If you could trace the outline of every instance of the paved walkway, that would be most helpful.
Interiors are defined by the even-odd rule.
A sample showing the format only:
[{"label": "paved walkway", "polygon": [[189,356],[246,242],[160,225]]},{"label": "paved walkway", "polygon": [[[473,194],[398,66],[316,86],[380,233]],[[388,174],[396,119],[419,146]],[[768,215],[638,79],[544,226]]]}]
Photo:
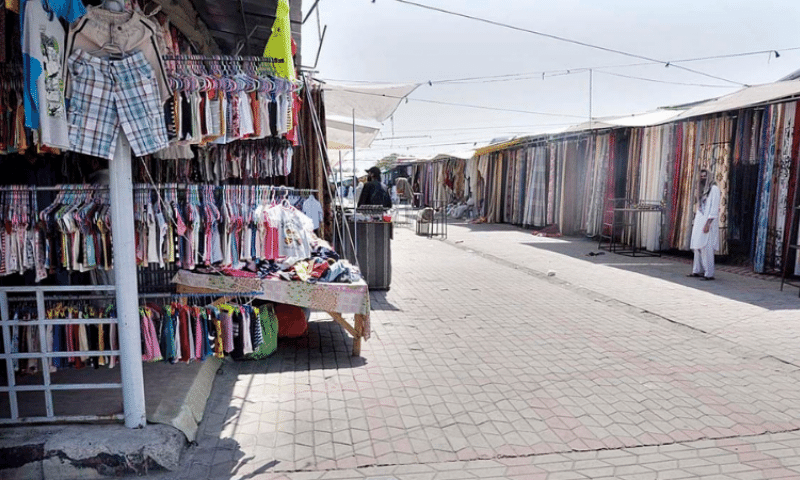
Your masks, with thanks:
[{"label": "paved walkway", "polygon": [[720,271],[713,283],[685,277],[687,264],[669,259],[597,255],[597,244],[583,240],[542,238],[508,225],[450,226],[447,241],[417,237],[409,229],[398,229],[393,244],[393,282],[389,292],[373,292],[372,338],[362,346],[362,358],[349,357],[350,341],[330,319],[312,322],[308,338],[282,344],[275,356],[264,362],[226,363],[217,379],[194,445],[183,460],[184,471],[162,478],[366,479],[455,479],[466,478],[559,479],[800,478],[800,351],[800,300],[794,287],[780,293],[777,282]]}]

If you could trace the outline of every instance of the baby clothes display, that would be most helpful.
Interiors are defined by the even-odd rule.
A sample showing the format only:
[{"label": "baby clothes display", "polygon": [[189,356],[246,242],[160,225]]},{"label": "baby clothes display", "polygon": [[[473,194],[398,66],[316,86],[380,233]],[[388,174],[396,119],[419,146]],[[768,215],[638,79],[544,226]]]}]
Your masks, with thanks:
[{"label": "baby clothes display", "polygon": [[[16,353],[61,352],[65,355],[48,358],[46,367],[50,372],[63,368],[77,368],[106,366],[110,368],[116,367],[118,351],[117,325],[113,318],[116,314],[113,304],[99,307],[81,301],[71,302],[53,302],[48,304],[45,310],[46,320],[65,320],[59,323],[44,325],[46,345],[41,345],[41,338],[38,325],[26,325],[26,321],[33,321],[37,314],[35,306],[24,302],[10,304],[10,317],[19,320],[21,324],[11,326],[11,350]],[[12,362],[15,372],[23,374],[37,374],[44,367],[39,359],[23,359]],[[71,319],[91,320],[87,323],[69,323]]]},{"label": "baby clothes display", "polygon": [[318,200],[313,196],[309,196],[302,204],[302,211],[312,220],[313,224],[313,229],[316,230],[319,228],[320,224],[323,220],[324,216],[324,212],[322,206]]},{"label": "baby clothes display", "polygon": [[[134,184],[134,219],[136,263],[141,267],[156,265],[163,268],[172,265],[188,269],[200,267],[239,268],[262,260],[308,259],[322,242],[313,232],[314,221],[294,205],[307,208],[317,203],[285,187],[254,186],[164,185]],[[9,186],[0,191],[0,219],[7,227],[0,230],[0,276],[35,270],[38,282],[57,270],[85,272],[97,269],[109,270],[113,267],[111,217],[108,190],[97,185],[73,185],[57,185],[58,192],[48,205],[39,212],[37,188],[27,186]]]},{"label": "baby clothes display", "polygon": [[290,174],[292,170],[293,148],[286,140],[275,138],[267,138],[262,140],[236,142],[226,145],[214,145],[209,148],[198,150],[197,160],[203,180],[212,183],[220,182],[232,179],[263,179],[278,176],[285,176]]},{"label": "baby clothes display", "polygon": [[[225,186],[216,188],[208,186],[200,187],[194,185],[187,187],[184,201],[179,203],[176,190],[168,189],[165,194],[168,203],[177,207],[173,210],[178,238],[173,251],[163,252],[165,257],[174,258],[177,266],[190,269],[200,266],[241,267],[247,262],[259,260],[271,260],[287,257],[308,258],[317,240],[313,232],[312,221],[285,198],[276,198],[275,190],[268,187]],[[155,222],[137,222],[137,237],[142,243],[150,240],[154,235],[159,238],[162,234]],[[139,206],[136,211],[156,211],[156,206]],[[143,267],[148,263],[144,256],[136,255]],[[145,252],[150,247],[137,245],[137,252]],[[151,197],[142,201],[150,203],[157,201]],[[169,242],[158,243],[169,247]]]},{"label": "baby clothes display", "polygon": [[172,302],[163,306],[151,302],[139,308],[143,340],[142,343],[143,361],[164,361],[173,363],[182,362],[201,361],[209,356],[221,358],[228,354],[235,359],[263,358],[274,352],[277,347],[277,318],[272,304],[266,304],[257,308],[250,305],[242,305],[234,303],[216,303],[212,305],[194,306],[180,302]]},{"label": "baby clothes display", "polygon": [[296,88],[294,83],[270,75],[265,65],[257,59],[227,58],[210,58],[190,56],[176,56],[167,61],[170,86],[173,90],[172,107],[168,128],[171,137],[180,144],[203,145],[210,144],[226,144],[238,140],[254,140],[286,134],[289,128],[288,120],[291,109],[291,94]]},{"label": "baby clothes display", "polygon": [[[192,305],[193,299],[163,303],[147,302],[139,307],[143,362],[163,361],[171,363],[201,361],[210,356],[221,358],[228,354],[235,359],[252,359],[265,358],[277,349],[278,323],[274,304],[265,303],[257,307],[228,302],[223,303]],[[38,312],[33,302],[11,302],[9,316],[20,323],[9,327],[11,353],[36,353],[44,351],[64,354],[48,358],[43,366],[40,359],[13,359],[12,368],[16,374],[27,375],[38,374],[45,366],[50,372],[69,368],[102,367],[113,368],[117,365],[119,353],[118,326],[115,319],[116,311],[114,304],[94,305],[81,300],[61,300],[45,302],[45,320],[60,322],[43,326],[46,345],[41,344],[40,326],[33,324]]]}]

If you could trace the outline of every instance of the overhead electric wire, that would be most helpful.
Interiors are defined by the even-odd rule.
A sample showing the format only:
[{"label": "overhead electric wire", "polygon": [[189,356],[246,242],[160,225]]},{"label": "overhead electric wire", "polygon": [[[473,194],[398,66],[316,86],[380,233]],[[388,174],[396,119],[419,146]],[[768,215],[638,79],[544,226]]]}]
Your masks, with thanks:
[{"label": "overhead electric wire", "polygon": [[648,78],[628,75],[598,70],[597,73],[625,78],[633,79],[651,82],[659,83],[676,85],[693,86],[701,87],[718,88],[739,88],[732,85],[722,85],[700,84],[695,83],[675,82]]},{"label": "overhead electric wire", "polygon": [[514,30],[541,36],[552,39],[577,45],[626,56],[663,64],[667,66],[673,65],[677,68],[693,73],[729,83],[735,84],[744,87],[749,86],[743,83],[716,76],[686,67],[679,65],[674,65],[669,62],[645,56],[611,48],[593,44],[555,35],[524,28],[492,20],[443,9],[406,0],[394,0],[397,2],[429,10],[469,19]]},{"label": "overhead electric wire", "polygon": [[507,129],[540,127],[559,126],[567,126],[574,125],[574,123],[545,123],[541,124],[521,125],[512,125],[508,126],[498,125],[471,127],[438,128],[423,129],[415,130],[401,130],[394,132],[399,134],[416,133],[427,132],[448,131],[475,130]]},{"label": "overhead electric wire", "polygon": [[[613,65],[606,65],[555,70],[547,70],[534,72],[459,78],[453,79],[431,80],[427,81],[428,85],[447,83],[485,83],[480,81],[484,81],[487,83],[497,81],[515,80],[518,78],[525,79],[538,77],[542,75],[551,76],[554,74],[563,72],[572,73],[581,73],[590,70],[598,71],[607,69],[620,68],[626,68],[653,65],[663,65],[663,62],[649,61],[651,62],[643,62]],[[777,52],[800,50],[800,47],[792,47],[788,48],[773,49],[700,57],[686,59],[672,60],[666,62],[671,65],[678,63],[682,63],[740,57],[766,54],[771,54]]]},{"label": "overhead electric wire", "polygon": [[[456,81],[452,82],[448,81],[438,83],[452,84],[456,85],[479,84],[505,82],[522,81],[541,78],[542,79],[560,76],[582,74],[591,71],[609,74],[627,78],[678,85],[723,88],[741,88],[736,85],[719,85],[703,84],[684,82],[675,82],[663,80],[658,80],[635,76],[606,72],[602,69],[582,68],[580,69],[573,69],[544,72],[537,74],[531,74],[502,78],[488,79],[477,81]],[[438,82],[430,82],[431,87]]]},{"label": "overhead electric wire", "polygon": [[532,131],[544,129],[552,129],[562,127],[575,126],[575,122],[568,124],[561,124],[548,126],[530,127],[519,126],[515,127],[499,128],[481,128],[470,131],[466,129],[463,131],[452,131],[437,133],[434,135],[427,135],[423,133],[416,135],[390,136],[380,136],[375,138],[374,141],[383,140],[428,138],[434,138],[437,140],[455,140],[465,136],[473,137],[477,135],[495,135],[531,134]]},{"label": "overhead electric wire", "polygon": [[[370,148],[378,148],[382,149],[387,148],[414,146],[424,146],[429,145],[424,143],[416,143],[425,141],[446,142],[466,142],[471,143],[476,142],[481,143],[472,135],[464,135],[437,137],[432,137],[415,141],[407,140],[404,142],[399,142],[388,138],[384,139],[378,138],[374,139]],[[525,137],[535,135],[543,134],[543,132],[522,131],[506,131],[502,132],[496,132],[491,138],[504,137]]]},{"label": "overhead electric wire", "polygon": [[455,106],[498,111],[532,114],[547,116],[581,118],[585,118],[584,116],[578,115],[531,111],[484,106],[480,105],[446,102],[433,100],[408,98],[407,96],[401,96],[364,92],[355,90],[341,89],[336,90],[350,93],[373,96],[377,96],[398,99],[404,99],[407,101],[411,101],[428,103],[451,106]]},{"label": "overhead electric wire", "polygon": [[473,108],[490,110],[511,112],[533,114],[547,116],[563,117],[580,118],[584,118],[584,116],[578,115],[543,112],[509,109],[482,106],[478,105],[464,104],[446,102],[423,99],[409,99],[407,100],[429,103],[445,105],[466,107]]},{"label": "overhead electric wire", "polygon": [[483,141],[466,141],[464,142],[443,143],[431,144],[422,144],[400,145],[395,145],[391,147],[380,147],[385,149],[392,148],[422,148],[440,146],[465,145],[471,145],[486,144],[489,142]]},{"label": "overhead electric wire", "polygon": [[[565,72],[568,74],[585,72],[589,70],[599,71],[609,69],[624,68],[653,65],[663,65],[663,62],[650,61],[634,63],[611,65],[604,65],[554,70],[545,70],[533,72],[493,75],[434,80],[420,82],[399,82],[403,83],[412,83],[420,86],[424,84],[432,85],[453,83],[457,84],[480,83],[490,83],[494,82],[524,80],[541,77],[543,75],[552,77]],[[800,47],[785,48],[754,51],[675,60],[667,62],[671,65],[678,63],[712,60],[757,55],[768,53],[782,52],[800,50]],[[335,82],[363,83],[367,84],[376,83],[370,80],[335,79],[326,79]],[[385,81],[381,83],[398,83],[394,81]]]},{"label": "overhead electric wire", "polygon": [[[377,137],[373,140],[374,142],[381,141],[393,141],[399,138],[408,139],[416,138],[417,139],[429,139],[428,142],[432,139],[439,141],[457,141],[464,140],[464,137],[473,138],[475,133],[466,132],[462,133],[456,133],[438,136],[435,137],[430,135],[397,137]],[[508,131],[494,132],[495,135],[505,135],[528,134],[531,132],[526,130],[527,131],[514,130],[516,131]],[[411,142],[422,141],[422,140],[415,140]],[[398,143],[403,144],[403,141]],[[488,132],[490,135],[492,132]],[[405,140],[410,141],[412,140]]]},{"label": "overhead electric wire", "polygon": [[746,56],[768,53],[774,53],[798,50],[800,50],[800,47],[792,47],[788,48],[784,48],[763,50],[758,51],[729,54],[716,55],[714,56],[701,57],[671,61],[670,63],[680,63],[718,59]]},{"label": "overhead electric wire", "polygon": [[429,135],[409,135],[407,136],[401,136],[383,137],[375,138],[374,141],[379,141],[394,140],[399,139],[420,138],[433,138]]}]

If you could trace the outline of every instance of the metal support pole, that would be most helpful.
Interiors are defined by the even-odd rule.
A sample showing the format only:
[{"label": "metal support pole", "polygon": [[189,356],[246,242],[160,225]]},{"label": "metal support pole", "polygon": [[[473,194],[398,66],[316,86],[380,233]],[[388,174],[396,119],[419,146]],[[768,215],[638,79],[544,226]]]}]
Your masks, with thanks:
[{"label": "metal support pole", "polygon": [[[356,137],[355,114],[355,110],[352,108],[352,121],[353,143],[352,147],[353,151],[353,181],[354,189],[357,184],[356,159]],[[357,220],[356,216],[359,199],[355,197],[355,189],[354,192],[354,210],[353,221],[354,229],[353,227],[354,245],[354,256],[356,264],[358,264],[358,256],[357,258],[358,247]]]},{"label": "metal support pole", "polygon": [[245,44],[247,55],[251,55],[250,44],[250,37],[255,32],[250,32],[250,34],[247,34],[248,30],[248,25],[247,25],[245,9],[244,5],[242,0],[239,0],[239,8],[244,29],[242,30],[245,34]]},{"label": "metal support pole", "polygon": [[590,129],[592,128],[593,124],[592,103],[593,75],[592,69],[589,69],[589,125]]},{"label": "metal support pole", "polygon": [[345,245],[345,239],[346,219],[344,207],[345,200],[345,196],[343,192],[344,184],[342,150],[338,149],[339,161],[339,192],[340,203],[339,207],[341,223],[339,225],[340,240],[342,247]]},{"label": "metal support pole", "polygon": [[133,220],[132,169],[130,146],[124,132],[120,129],[113,159],[109,163],[110,185],[110,200],[112,217],[113,255],[116,291],[116,302],[118,325],[122,388],[125,425],[129,428],[143,428],[146,424],[146,418],[142,363],[141,336],[138,309],[138,291],[136,265],[134,224]]}]

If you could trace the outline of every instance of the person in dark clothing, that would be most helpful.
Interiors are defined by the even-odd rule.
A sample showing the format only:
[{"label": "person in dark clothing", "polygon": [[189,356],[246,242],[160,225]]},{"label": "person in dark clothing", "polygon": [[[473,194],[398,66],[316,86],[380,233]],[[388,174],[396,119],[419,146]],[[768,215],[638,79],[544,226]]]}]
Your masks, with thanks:
[{"label": "person in dark clothing", "polygon": [[392,202],[390,194],[381,182],[381,170],[377,167],[372,167],[366,171],[368,175],[367,181],[363,187],[360,195],[358,199],[357,206],[368,205],[379,205],[388,208],[392,207]]}]

